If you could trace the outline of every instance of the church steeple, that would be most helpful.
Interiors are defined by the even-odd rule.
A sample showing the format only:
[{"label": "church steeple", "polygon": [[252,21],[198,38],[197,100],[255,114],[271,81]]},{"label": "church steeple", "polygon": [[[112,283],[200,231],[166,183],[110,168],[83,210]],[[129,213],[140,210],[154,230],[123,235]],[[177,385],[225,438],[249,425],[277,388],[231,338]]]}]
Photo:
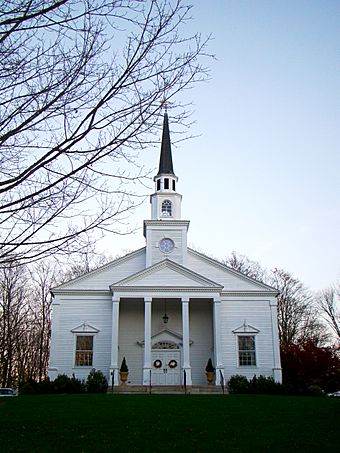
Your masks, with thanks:
[{"label": "church steeple", "polygon": [[154,178],[155,184],[155,192],[150,196],[151,210],[151,220],[144,220],[144,235],[146,239],[146,267],[150,266],[166,258],[168,258],[182,265],[185,265],[187,253],[187,232],[189,225],[189,221],[185,220],[181,220],[181,207],[182,195],[177,192],[177,185],[178,179],[174,172],[172,158],[168,116],[165,111],[163,122],[163,129],[158,172]]},{"label": "church steeple", "polygon": [[165,111],[163,122],[163,127],[162,140],[160,157],[158,175],[163,174],[174,174],[173,167],[171,148],[170,134],[169,130],[168,115]]},{"label": "church steeple", "polygon": [[154,178],[155,184],[155,193],[151,197],[151,216],[152,220],[160,220],[164,219],[173,220],[177,220],[181,218],[181,195],[176,192],[176,187],[178,179],[174,173],[173,166],[170,135],[169,128],[169,121],[167,112],[165,112],[163,122],[163,128],[158,173]]}]

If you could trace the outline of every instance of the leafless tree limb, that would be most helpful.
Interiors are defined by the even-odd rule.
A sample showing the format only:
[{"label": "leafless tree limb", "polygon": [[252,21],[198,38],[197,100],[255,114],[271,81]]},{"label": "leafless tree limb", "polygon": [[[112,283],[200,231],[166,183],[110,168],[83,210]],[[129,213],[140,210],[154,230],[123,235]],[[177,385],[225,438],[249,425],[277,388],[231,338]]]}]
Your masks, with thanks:
[{"label": "leafless tree limb", "polygon": [[[0,185],[0,266],[6,266],[12,260],[26,262],[39,259],[47,254],[69,251],[81,240],[81,235],[97,229],[120,232],[118,220],[140,202],[138,184],[147,174],[137,157],[159,127],[159,115],[162,100],[170,98],[208,75],[201,63],[206,43],[199,35],[185,37],[185,23],[189,19],[190,9],[182,0],[59,0],[1,0],[0,5]],[[179,104],[173,120],[181,122],[186,115],[185,107]]]}]

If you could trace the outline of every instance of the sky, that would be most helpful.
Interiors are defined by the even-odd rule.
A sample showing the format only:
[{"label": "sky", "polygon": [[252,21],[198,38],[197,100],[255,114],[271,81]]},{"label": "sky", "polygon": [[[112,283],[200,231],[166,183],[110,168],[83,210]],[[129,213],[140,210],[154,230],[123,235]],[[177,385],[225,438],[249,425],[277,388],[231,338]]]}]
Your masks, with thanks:
[{"label": "sky", "polygon": [[[193,106],[192,120],[196,122],[189,133],[198,136],[173,147],[174,170],[179,179],[177,190],[183,195],[182,218],[190,221],[188,236],[189,246],[218,259],[224,259],[234,251],[260,263],[268,269],[281,268],[291,273],[312,290],[324,289],[340,278],[340,216],[339,211],[340,175],[340,92],[340,2],[328,0],[284,0],[215,0],[209,1],[193,0],[192,19],[186,30],[213,36],[207,49],[217,58],[207,62],[211,70],[209,81],[198,85],[183,95]],[[127,237],[106,237],[104,249],[113,255],[143,247],[145,243],[142,231],[143,220],[151,217],[150,206],[147,199],[130,220],[132,226],[138,225],[136,233]],[[152,148],[147,159],[155,169],[158,165],[159,149]],[[171,131],[171,110],[169,113]]]}]

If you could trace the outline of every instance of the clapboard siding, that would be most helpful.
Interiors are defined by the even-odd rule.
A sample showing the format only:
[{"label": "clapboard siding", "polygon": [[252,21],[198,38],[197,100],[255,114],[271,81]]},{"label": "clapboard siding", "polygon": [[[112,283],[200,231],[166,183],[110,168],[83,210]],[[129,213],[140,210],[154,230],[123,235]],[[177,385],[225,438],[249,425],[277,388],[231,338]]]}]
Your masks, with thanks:
[{"label": "clapboard siding", "polygon": [[119,318],[119,343],[118,347],[119,357],[119,367],[124,356],[125,357],[129,371],[128,382],[132,384],[141,384],[142,380],[143,360],[144,348],[136,342],[144,340],[144,305],[143,300],[138,299],[136,300],[124,300],[120,303]]},{"label": "clapboard siding", "polygon": [[100,331],[95,334],[94,344],[93,367],[102,371],[108,378],[111,352],[111,322],[112,304],[110,298],[100,297],[81,297],[83,298],[68,296],[59,299],[58,316],[52,326],[54,333],[53,359],[51,357],[51,364],[57,368],[57,374],[66,374],[70,376],[73,374],[78,378],[85,380],[91,368],[80,368],[74,366],[75,352],[75,335],[71,330],[85,322]]},{"label": "clapboard siding", "polygon": [[[274,359],[273,358],[273,345],[270,308],[268,300],[232,300],[222,301],[221,312],[221,316],[222,332],[221,337],[223,360],[225,368],[226,379],[235,374],[241,374],[250,378],[255,375],[260,375],[273,376]],[[256,347],[256,357],[257,363],[256,367],[238,367],[237,335],[232,332],[245,323],[259,330],[259,333],[255,335]]]},{"label": "clapboard siding", "polygon": [[190,301],[190,338],[193,342],[190,348],[190,358],[192,373],[192,381],[193,385],[206,385],[207,382],[205,373],[205,369],[207,362],[210,357],[213,359],[213,340],[212,317],[212,305],[210,300],[201,300],[197,299]]}]

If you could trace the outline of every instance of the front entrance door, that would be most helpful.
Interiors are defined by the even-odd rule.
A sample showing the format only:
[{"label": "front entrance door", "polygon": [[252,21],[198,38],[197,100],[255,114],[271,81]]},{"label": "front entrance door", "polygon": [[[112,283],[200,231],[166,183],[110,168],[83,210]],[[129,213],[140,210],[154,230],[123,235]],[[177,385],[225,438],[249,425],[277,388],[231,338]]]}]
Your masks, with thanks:
[{"label": "front entrance door", "polygon": [[180,385],[180,350],[152,350],[152,385]]}]

